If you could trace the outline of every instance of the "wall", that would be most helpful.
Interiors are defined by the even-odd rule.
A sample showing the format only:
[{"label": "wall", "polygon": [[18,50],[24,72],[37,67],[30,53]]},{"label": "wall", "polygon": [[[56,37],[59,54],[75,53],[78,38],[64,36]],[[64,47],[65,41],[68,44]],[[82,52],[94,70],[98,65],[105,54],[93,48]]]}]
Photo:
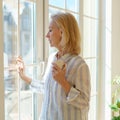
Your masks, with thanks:
[{"label": "wall", "polygon": [[112,77],[114,77],[116,75],[120,75],[120,0],[113,0],[112,7]]}]

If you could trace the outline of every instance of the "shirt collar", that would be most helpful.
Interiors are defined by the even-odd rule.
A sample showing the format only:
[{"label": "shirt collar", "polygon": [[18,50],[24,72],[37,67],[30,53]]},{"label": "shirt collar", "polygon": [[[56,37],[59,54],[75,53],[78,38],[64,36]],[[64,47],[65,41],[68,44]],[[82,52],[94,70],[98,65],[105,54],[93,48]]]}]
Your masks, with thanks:
[{"label": "shirt collar", "polygon": [[58,55],[60,54],[56,53],[55,57],[56,55],[56,61],[57,59],[62,60],[63,60],[66,64],[68,60],[69,61],[73,56],[77,56],[76,55],[68,53],[65,54],[60,57]]}]

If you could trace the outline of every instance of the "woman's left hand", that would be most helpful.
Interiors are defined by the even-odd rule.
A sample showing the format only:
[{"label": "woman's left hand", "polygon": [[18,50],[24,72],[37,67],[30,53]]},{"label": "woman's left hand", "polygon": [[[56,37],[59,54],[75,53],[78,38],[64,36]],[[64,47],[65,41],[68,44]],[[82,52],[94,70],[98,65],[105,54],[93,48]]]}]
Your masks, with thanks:
[{"label": "woman's left hand", "polygon": [[67,81],[65,77],[67,65],[65,63],[64,66],[61,70],[60,66],[59,68],[56,63],[53,63],[52,72],[53,77],[55,80],[56,81],[62,86],[67,96],[69,92],[71,88],[71,87],[70,83]]},{"label": "woman's left hand", "polygon": [[53,64],[52,62],[53,67],[52,68],[52,73],[53,77],[58,83],[62,84],[62,81],[65,80],[66,69],[67,65],[65,63],[62,69],[54,62]]}]

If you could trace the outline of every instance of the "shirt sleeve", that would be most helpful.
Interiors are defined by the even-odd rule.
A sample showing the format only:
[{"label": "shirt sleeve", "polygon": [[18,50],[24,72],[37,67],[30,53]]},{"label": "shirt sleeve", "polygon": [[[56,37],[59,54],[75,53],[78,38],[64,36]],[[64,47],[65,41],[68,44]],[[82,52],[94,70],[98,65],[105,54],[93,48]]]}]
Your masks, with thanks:
[{"label": "shirt sleeve", "polygon": [[54,53],[53,53],[49,56],[47,64],[45,71],[45,73],[43,77],[42,76],[42,80],[35,80],[33,79],[30,85],[30,89],[34,92],[39,92],[42,93],[40,92],[44,93],[44,88],[45,90],[44,86],[45,82],[48,78],[49,72],[50,67],[51,69],[51,64],[55,56],[56,52]]},{"label": "shirt sleeve", "polygon": [[38,92],[36,93],[40,92],[38,93],[44,93],[44,82],[40,82],[40,80],[32,80],[31,84],[30,85],[30,89],[34,92]]},{"label": "shirt sleeve", "polygon": [[75,78],[74,81],[75,81],[73,86],[71,88],[69,93],[67,97],[67,103],[73,105],[73,106],[79,108],[77,109],[82,109],[89,108],[90,95],[91,87],[90,80],[90,76],[89,69],[86,63],[85,63],[81,66],[79,66],[74,78]]}]

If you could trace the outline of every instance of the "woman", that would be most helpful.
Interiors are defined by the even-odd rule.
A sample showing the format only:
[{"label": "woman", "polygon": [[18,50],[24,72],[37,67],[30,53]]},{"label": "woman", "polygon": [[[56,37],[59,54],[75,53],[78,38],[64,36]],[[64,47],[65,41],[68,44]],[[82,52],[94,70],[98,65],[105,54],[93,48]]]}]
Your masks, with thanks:
[{"label": "woman", "polygon": [[[58,51],[50,56],[48,61],[48,65],[44,77],[44,98],[42,107],[42,111],[40,116],[40,120],[88,120],[89,103],[90,99],[90,89],[91,91],[90,78],[89,70],[88,66],[84,60],[80,55],[79,57],[80,51],[80,45],[81,41],[79,29],[77,22],[72,14],[68,13],[58,13],[52,16],[51,17],[51,21],[49,25],[49,30],[46,36],[52,48],[53,47],[54,47],[58,49]],[[22,79],[32,86],[33,86],[34,82],[35,81],[25,75],[24,71],[24,67],[19,67],[19,74]],[[20,56],[17,60],[18,62],[22,62],[22,58],[21,60]],[[62,62],[57,63],[60,59]]]}]

